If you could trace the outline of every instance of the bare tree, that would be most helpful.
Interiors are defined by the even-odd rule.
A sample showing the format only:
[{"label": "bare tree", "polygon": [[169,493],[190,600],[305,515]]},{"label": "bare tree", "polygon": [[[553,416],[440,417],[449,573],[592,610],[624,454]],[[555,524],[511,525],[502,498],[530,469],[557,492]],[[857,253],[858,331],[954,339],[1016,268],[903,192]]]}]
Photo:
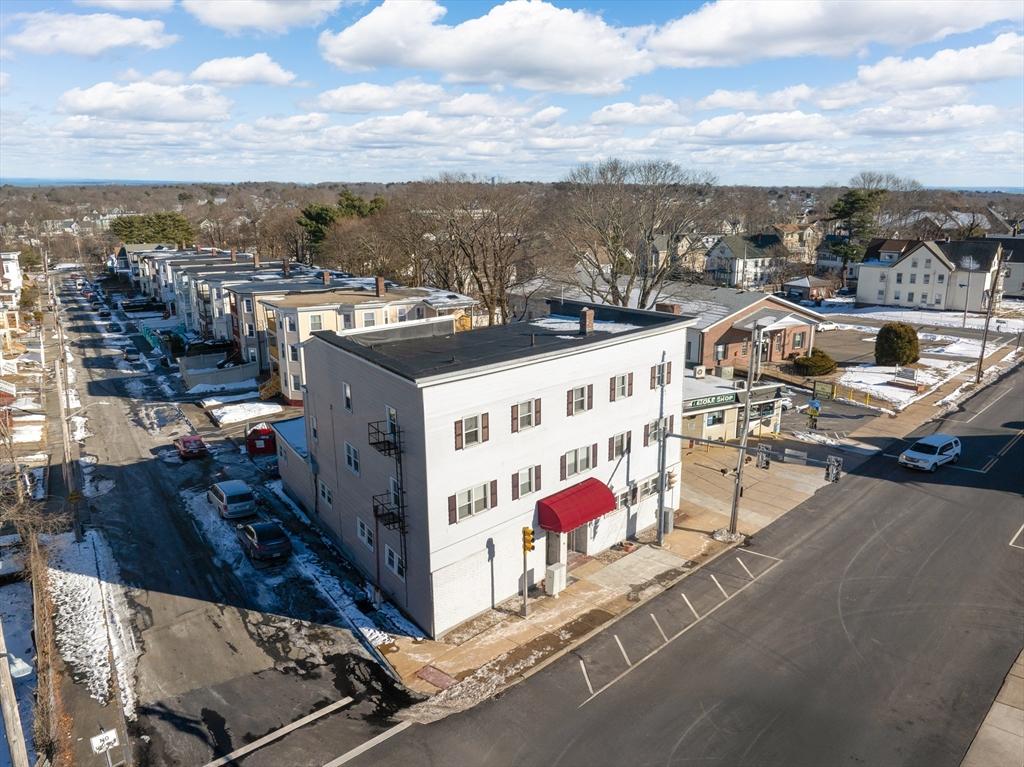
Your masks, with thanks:
[{"label": "bare tree", "polygon": [[712,212],[708,202],[715,179],[707,173],[685,171],[674,163],[662,161],[628,162],[614,159],[591,165],[582,165],[572,171],[563,186],[552,219],[549,234],[554,245],[569,254],[575,261],[574,283],[589,299],[615,305],[649,308],[656,302],[673,269],[674,261],[671,257],[653,257],[656,238],[663,235],[668,243],[677,243],[681,235],[705,229]]}]

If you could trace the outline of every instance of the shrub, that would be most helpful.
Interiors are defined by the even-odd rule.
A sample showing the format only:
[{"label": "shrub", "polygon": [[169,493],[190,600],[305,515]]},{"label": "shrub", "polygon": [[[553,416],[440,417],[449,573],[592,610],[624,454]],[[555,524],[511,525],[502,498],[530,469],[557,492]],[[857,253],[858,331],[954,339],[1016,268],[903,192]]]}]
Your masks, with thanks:
[{"label": "shrub", "polygon": [[810,356],[797,357],[793,363],[797,371],[801,374],[807,376],[817,376],[829,374],[836,369],[836,363],[826,352],[816,348],[811,351]]},{"label": "shrub", "polygon": [[875,352],[875,360],[877,365],[906,365],[919,361],[919,342],[916,329],[906,323],[892,322],[884,325],[880,330],[876,339]]}]

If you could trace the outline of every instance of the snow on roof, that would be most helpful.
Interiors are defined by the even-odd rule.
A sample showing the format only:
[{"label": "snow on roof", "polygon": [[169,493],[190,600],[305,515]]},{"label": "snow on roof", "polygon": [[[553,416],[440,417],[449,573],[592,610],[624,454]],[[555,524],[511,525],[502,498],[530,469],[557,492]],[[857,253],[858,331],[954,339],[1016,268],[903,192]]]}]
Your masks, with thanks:
[{"label": "snow on roof", "polygon": [[[545,330],[560,332],[571,332],[575,335],[579,333],[580,327],[580,322],[579,318],[555,315],[550,316],[533,321],[529,324]],[[609,321],[594,320],[594,332],[619,333],[639,329],[639,325]]]},{"label": "snow on roof", "polygon": [[297,453],[304,458],[308,456],[308,451],[304,416],[300,416],[295,418],[272,423],[271,426],[290,447]]}]

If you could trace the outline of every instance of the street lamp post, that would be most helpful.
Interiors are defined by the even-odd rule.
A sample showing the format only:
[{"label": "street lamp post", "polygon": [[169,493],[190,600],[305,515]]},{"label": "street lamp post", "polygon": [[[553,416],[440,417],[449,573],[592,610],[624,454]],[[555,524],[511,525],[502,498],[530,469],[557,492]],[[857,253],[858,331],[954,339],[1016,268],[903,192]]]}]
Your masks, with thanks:
[{"label": "street lamp post", "polygon": [[746,397],[741,438],[741,444],[737,459],[736,478],[732,502],[728,532],[733,538],[737,532],[739,500],[742,486],[742,475],[745,462],[749,431],[750,415],[752,404],[752,391],[755,375],[755,357],[759,363],[760,359],[763,328],[770,324],[763,320],[759,320],[754,326],[752,333],[752,353],[748,360],[746,390]]}]

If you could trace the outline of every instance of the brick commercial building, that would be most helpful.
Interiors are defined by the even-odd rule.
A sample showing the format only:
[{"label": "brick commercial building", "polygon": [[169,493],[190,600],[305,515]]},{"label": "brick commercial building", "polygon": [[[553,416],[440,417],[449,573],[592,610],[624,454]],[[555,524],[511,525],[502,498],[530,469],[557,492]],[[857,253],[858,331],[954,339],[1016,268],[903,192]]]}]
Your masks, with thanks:
[{"label": "brick commercial building", "polygon": [[751,332],[754,322],[760,319],[771,319],[774,328],[767,333],[761,352],[762,362],[781,363],[793,356],[807,355],[813,347],[815,327],[825,318],[816,312],[783,299],[756,291],[688,284],[667,292],[658,309],[696,317],[695,323],[686,332],[685,360],[688,366],[703,366],[710,371],[715,367],[730,366],[746,368],[749,362]]},{"label": "brick commercial building", "polygon": [[[523,584],[522,528],[536,530],[536,549],[528,555],[525,578],[555,594],[565,582],[569,553],[595,554],[656,524],[658,500],[659,406],[664,381],[666,426],[675,429],[682,406],[681,372],[686,331],[694,318],[663,313],[551,301],[551,317],[455,334],[453,318],[439,318],[347,335],[318,330],[303,346],[306,380],[305,439],[291,438],[282,477],[293,496],[305,502],[311,513],[364,575],[434,637],[518,593]],[[678,472],[679,450],[668,451],[669,474]],[[677,488],[666,491],[666,508],[677,508]]]}]

